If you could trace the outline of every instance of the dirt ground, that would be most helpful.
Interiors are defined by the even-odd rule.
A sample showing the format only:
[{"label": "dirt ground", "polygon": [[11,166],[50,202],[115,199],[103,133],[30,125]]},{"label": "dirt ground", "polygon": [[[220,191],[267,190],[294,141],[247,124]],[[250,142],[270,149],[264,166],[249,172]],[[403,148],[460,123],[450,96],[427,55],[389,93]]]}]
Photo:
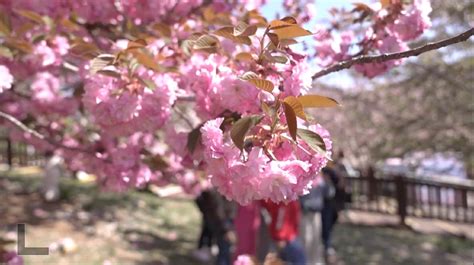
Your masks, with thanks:
[{"label": "dirt ground", "polygon": [[[61,200],[56,203],[46,203],[41,200],[38,191],[41,179],[35,169],[20,171],[0,172],[0,237],[16,239],[16,223],[26,223],[26,247],[36,247],[51,246],[66,239],[75,243],[76,249],[68,253],[57,251],[52,252],[47,256],[24,256],[25,264],[184,264],[199,264],[190,254],[194,249],[200,228],[199,213],[191,199],[181,198],[160,198],[152,193],[135,191],[121,194],[102,192],[91,184],[80,183],[75,180],[63,179],[61,183]],[[472,264],[474,251],[474,241],[467,236],[448,234],[438,230],[422,230],[402,228],[382,222],[369,222],[380,217],[351,212],[341,218],[342,222],[336,226],[334,242],[340,257],[341,264],[397,264]],[[421,225],[426,227],[429,223]]]}]

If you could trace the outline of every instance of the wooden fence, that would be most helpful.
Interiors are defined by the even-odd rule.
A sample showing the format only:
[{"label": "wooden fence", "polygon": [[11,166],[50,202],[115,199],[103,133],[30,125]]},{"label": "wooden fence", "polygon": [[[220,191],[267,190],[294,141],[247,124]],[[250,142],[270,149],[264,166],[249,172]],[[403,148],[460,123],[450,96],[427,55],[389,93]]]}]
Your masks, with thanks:
[{"label": "wooden fence", "polygon": [[352,202],[349,207],[352,209],[398,215],[400,219],[401,224],[405,224],[405,218],[408,216],[437,219],[460,222],[474,223],[474,184],[472,180],[455,181],[442,179],[424,179],[401,176],[383,176],[379,177],[369,176],[346,178],[346,186],[348,190],[352,191]]},{"label": "wooden fence", "polygon": [[43,156],[37,153],[33,147],[25,143],[19,142],[15,142],[11,141],[8,137],[0,137],[0,164],[6,164],[10,166],[39,166],[43,165],[45,161]]},{"label": "wooden fence", "polygon": [[[406,216],[429,218],[461,222],[474,223],[474,180],[455,181],[442,179],[424,179],[401,176],[376,176],[372,175],[367,176],[351,177],[345,179],[346,188],[351,191],[352,195],[351,209],[396,215],[400,216],[400,222],[404,225]],[[0,164],[7,164],[11,166],[42,166],[45,162],[44,157],[36,152],[32,146],[19,142],[13,142],[7,137],[0,136]]]}]

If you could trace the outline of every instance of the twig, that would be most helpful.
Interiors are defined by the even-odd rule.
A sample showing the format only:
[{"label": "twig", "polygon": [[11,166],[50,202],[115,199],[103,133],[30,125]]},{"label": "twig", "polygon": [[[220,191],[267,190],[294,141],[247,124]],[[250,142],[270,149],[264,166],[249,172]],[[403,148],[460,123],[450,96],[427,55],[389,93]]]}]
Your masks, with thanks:
[{"label": "twig", "polygon": [[88,150],[80,148],[66,146],[60,143],[59,143],[47,138],[47,137],[35,130],[30,128],[20,121],[11,115],[4,112],[0,111],[0,117],[4,119],[17,127],[23,131],[30,134],[38,139],[46,142],[58,148],[68,149],[68,150],[85,153],[91,155],[95,157],[95,155],[93,154]]},{"label": "twig", "polygon": [[14,117],[8,114],[1,111],[0,112],[0,117],[4,118],[6,120],[19,128],[25,132],[26,132],[41,140],[46,141],[45,136],[34,130],[28,127],[20,121]]},{"label": "twig", "polygon": [[181,96],[177,96],[177,101],[188,102],[192,102],[196,100],[194,99],[196,99],[194,95],[183,95]]},{"label": "twig", "polygon": [[177,108],[177,107],[173,109],[175,110],[175,111],[181,119],[183,119],[185,122],[190,128],[190,129],[194,129],[194,127],[191,121],[190,121],[186,118],[185,114],[181,112],[182,111]]},{"label": "twig", "polygon": [[413,56],[417,56],[423,53],[468,40],[474,33],[474,28],[470,28],[470,29],[456,36],[442,40],[437,42],[431,43],[412,49],[403,52],[384,54],[371,56],[367,55],[360,56],[344,61],[338,63],[328,67],[316,73],[311,77],[314,79],[327,75],[334,72],[349,68],[356,64],[379,63],[391,60],[405,58]]}]

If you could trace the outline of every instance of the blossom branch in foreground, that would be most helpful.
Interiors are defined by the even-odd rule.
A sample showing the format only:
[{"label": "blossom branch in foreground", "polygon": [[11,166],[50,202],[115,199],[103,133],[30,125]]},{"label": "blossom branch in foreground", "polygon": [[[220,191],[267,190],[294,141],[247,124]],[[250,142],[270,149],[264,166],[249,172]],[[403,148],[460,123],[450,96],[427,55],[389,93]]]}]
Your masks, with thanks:
[{"label": "blossom branch in foreground", "polygon": [[320,71],[313,75],[312,78],[315,79],[327,75],[331,73],[350,68],[354,65],[358,64],[375,63],[379,63],[391,60],[405,58],[413,56],[417,56],[421,54],[429,51],[434,50],[454,44],[468,40],[474,33],[474,28],[470,28],[470,29],[456,36],[442,40],[438,42],[431,43],[409,50],[402,52],[393,53],[377,55],[369,56],[365,55],[361,56],[335,64]]},{"label": "blossom branch in foreground", "polygon": [[28,127],[23,123],[14,117],[4,112],[0,111],[0,117],[4,119],[17,127],[23,131],[30,134],[38,139],[46,142],[58,148],[68,149],[68,150],[86,153],[92,155],[89,151],[84,149],[66,146],[59,143],[51,140],[46,137],[37,131],[32,129]]}]

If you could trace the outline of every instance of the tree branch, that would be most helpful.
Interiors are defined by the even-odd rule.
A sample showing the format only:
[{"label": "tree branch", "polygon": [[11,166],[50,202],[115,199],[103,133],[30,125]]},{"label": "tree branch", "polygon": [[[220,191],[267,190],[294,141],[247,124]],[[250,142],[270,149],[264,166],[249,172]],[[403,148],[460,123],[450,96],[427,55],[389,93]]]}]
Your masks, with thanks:
[{"label": "tree branch", "polygon": [[413,56],[417,56],[423,53],[468,40],[474,33],[474,28],[470,28],[470,29],[456,36],[442,40],[437,42],[431,43],[412,49],[402,52],[385,54],[369,56],[370,55],[364,55],[353,58],[349,60],[343,61],[336,64],[330,66],[318,72],[311,77],[314,79],[316,79],[334,72],[349,68],[356,64],[379,63],[391,60],[405,58]]},{"label": "tree branch", "polygon": [[73,151],[85,153],[91,155],[95,157],[95,155],[93,154],[88,150],[80,148],[66,146],[60,143],[54,141],[48,138],[37,131],[28,127],[23,123],[11,115],[4,112],[0,111],[0,117],[4,119],[17,127],[23,131],[30,134],[38,139],[46,142],[54,146],[54,147],[66,149]]}]

